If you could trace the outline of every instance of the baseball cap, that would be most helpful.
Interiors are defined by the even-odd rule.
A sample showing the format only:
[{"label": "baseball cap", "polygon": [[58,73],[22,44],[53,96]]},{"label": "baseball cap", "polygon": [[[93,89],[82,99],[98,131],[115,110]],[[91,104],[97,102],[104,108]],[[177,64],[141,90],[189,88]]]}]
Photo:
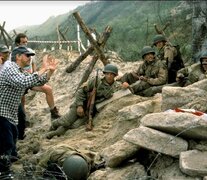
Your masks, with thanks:
[{"label": "baseball cap", "polygon": [[24,46],[17,46],[19,47],[15,47],[12,52],[13,53],[20,54],[24,54],[32,56],[36,55],[35,54],[35,53],[31,51],[28,47]]},{"label": "baseball cap", "polygon": [[8,46],[1,44],[0,44],[0,52],[4,53],[9,52],[11,51],[6,47]]},{"label": "baseball cap", "polygon": [[15,59],[17,58],[15,58],[17,54],[25,54],[29,56],[34,56],[35,54],[35,53],[29,50],[30,49],[25,46],[18,46],[14,48],[11,55],[11,60],[13,61],[17,61]]}]

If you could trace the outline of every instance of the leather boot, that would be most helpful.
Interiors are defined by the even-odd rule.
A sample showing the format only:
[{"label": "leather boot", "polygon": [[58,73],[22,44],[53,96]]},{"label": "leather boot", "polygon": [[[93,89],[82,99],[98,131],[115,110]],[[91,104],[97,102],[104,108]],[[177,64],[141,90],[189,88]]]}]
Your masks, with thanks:
[{"label": "leather boot", "polygon": [[10,171],[11,161],[10,160],[10,156],[8,155],[0,155],[0,174],[4,172],[6,172]]},{"label": "leather boot", "polygon": [[56,119],[61,117],[57,108],[56,109],[56,105],[54,108],[50,110],[51,114],[51,119]]}]

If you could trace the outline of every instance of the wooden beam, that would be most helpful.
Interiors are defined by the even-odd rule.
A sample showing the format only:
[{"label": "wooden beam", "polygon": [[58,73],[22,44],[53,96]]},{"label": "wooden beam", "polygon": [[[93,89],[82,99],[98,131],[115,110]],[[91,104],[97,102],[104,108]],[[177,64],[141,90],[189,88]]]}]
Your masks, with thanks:
[{"label": "wooden beam", "polygon": [[[71,65],[66,68],[66,72],[69,73],[70,73],[75,70],[78,65],[90,54],[94,51],[94,47],[92,46],[90,46],[87,50],[74,61]],[[111,31],[112,33],[112,28],[109,26],[108,25],[105,29],[105,30],[102,34],[98,40],[98,46],[99,44],[100,48],[104,48],[105,45],[107,41],[110,36]]]},{"label": "wooden beam", "polygon": [[1,36],[3,37],[4,43],[8,48],[9,46],[7,40],[5,36],[3,27],[0,25]]},{"label": "wooden beam", "polygon": [[104,102],[101,102],[97,104],[96,103],[96,108],[98,112],[106,105],[116,100],[129,95],[132,95],[132,92],[128,89],[122,89],[120,90],[115,92],[111,98],[103,101]]},{"label": "wooden beam", "polygon": [[59,26],[58,24],[56,28],[58,40],[59,47],[60,49],[60,37],[59,30]]},{"label": "wooden beam", "polygon": [[80,26],[87,37],[92,45],[93,45],[96,52],[100,58],[104,65],[108,64],[108,62],[104,54],[100,48],[98,44],[94,38],[93,38],[89,29],[85,24],[81,17],[80,18],[80,14],[78,12],[74,12],[73,14]]},{"label": "wooden beam", "polygon": [[80,81],[76,91],[77,91],[80,86],[85,82],[86,82],[94,67],[99,57],[97,56],[99,55],[94,55],[91,61],[90,62],[90,63],[84,73],[82,77],[81,81]]},{"label": "wooden beam", "polygon": [[61,29],[58,29],[59,33],[61,36],[63,40],[67,41],[67,40],[64,35],[60,30]]},{"label": "wooden beam", "polygon": [[91,46],[82,54],[70,65],[66,68],[66,72],[69,73],[70,73],[76,69],[76,66],[77,68],[79,64],[90,54],[94,51],[94,48]]},{"label": "wooden beam", "polygon": [[[13,41],[12,38],[10,36],[7,32],[4,27],[5,27],[5,23],[7,23],[4,21],[2,26],[0,25],[0,29],[2,31],[3,34],[5,34],[5,35],[2,35],[5,40],[4,41],[6,41],[6,43],[5,44],[7,45],[7,47],[10,47],[8,46],[8,43],[6,39],[6,36],[7,36],[7,38],[10,40],[11,43],[13,43]],[[6,35],[6,36],[5,35]]]}]

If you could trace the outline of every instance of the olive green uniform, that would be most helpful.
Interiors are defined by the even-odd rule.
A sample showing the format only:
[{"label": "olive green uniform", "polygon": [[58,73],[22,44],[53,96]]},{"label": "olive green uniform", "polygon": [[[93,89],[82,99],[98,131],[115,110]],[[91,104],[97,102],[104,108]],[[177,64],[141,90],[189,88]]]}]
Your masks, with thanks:
[{"label": "olive green uniform", "polygon": [[172,64],[172,63],[174,59],[177,55],[177,51],[175,47],[170,45],[169,43],[166,43],[164,47],[159,50],[157,54],[157,57],[163,61],[165,61],[167,65],[167,60],[168,62],[168,64]]},{"label": "olive green uniform", "polygon": [[163,48],[160,49],[157,53],[157,57],[163,61],[167,65],[168,69],[168,83],[171,83],[176,82],[176,75],[178,70],[184,67],[182,59],[179,58],[182,58],[177,56],[178,54],[177,49],[173,46],[166,42],[166,43]]},{"label": "olive green uniform", "polygon": [[47,169],[48,165],[48,162],[57,164],[61,167],[62,167],[64,160],[72,155],[79,155],[83,158],[84,158],[88,165],[90,171],[91,168],[95,165],[94,161],[95,157],[95,154],[87,150],[79,151],[72,147],[64,145],[61,146],[57,146],[47,149],[49,150],[45,152],[40,155],[38,155],[37,159],[31,161],[33,161],[33,164],[35,160],[36,162],[36,173],[39,174],[43,170]]},{"label": "olive green uniform", "polygon": [[[53,130],[47,134],[46,133],[46,137],[50,139],[51,138],[56,135],[63,135],[67,129],[71,128],[76,128],[78,127],[87,121],[88,117],[86,116],[82,118],[80,118],[77,114],[77,107],[79,106],[83,106],[86,115],[87,113],[87,105],[89,96],[92,91],[94,87],[95,78],[93,78],[83,84],[77,91],[74,103],[70,106],[70,110],[64,115],[57,119],[53,121],[52,122],[51,130]],[[97,87],[96,92],[95,104],[103,101],[112,97],[114,92],[120,89],[121,88],[120,84],[116,81],[111,85],[109,85],[106,81],[104,77],[102,78],[98,78],[98,83]],[[94,116],[96,111],[94,108]]]},{"label": "olive green uniform", "polygon": [[[150,96],[152,95],[144,94],[143,95],[144,90],[154,86],[159,86],[167,83],[167,69],[164,63],[161,61],[157,59],[154,60],[154,61],[147,63],[149,62],[143,61],[143,62],[135,73],[125,73],[121,79],[122,82],[126,82],[129,83],[131,88],[133,89],[134,93],[140,95]],[[143,76],[147,78],[147,81],[139,80],[140,75],[141,76]]]},{"label": "olive green uniform", "polygon": [[199,63],[198,63],[191,65],[191,66],[180,69],[177,73],[177,77],[183,77],[183,78],[179,80],[184,81],[186,82],[184,82],[184,86],[186,86],[192,84],[196,82],[204,79],[207,78],[207,72],[203,70],[202,65]]}]

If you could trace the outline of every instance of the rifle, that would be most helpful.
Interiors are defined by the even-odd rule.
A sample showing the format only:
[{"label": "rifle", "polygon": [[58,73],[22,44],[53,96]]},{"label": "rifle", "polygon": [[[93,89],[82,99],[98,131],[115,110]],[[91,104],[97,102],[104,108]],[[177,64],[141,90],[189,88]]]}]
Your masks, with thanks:
[{"label": "rifle", "polygon": [[96,70],[96,75],[94,83],[94,86],[92,92],[90,92],[90,93],[87,105],[88,113],[88,121],[86,125],[86,129],[87,131],[91,131],[93,128],[93,124],[92,120],[93,116],[93,112],[95,103],[96,94],[98,82],[98,73],[99,69]]}]

